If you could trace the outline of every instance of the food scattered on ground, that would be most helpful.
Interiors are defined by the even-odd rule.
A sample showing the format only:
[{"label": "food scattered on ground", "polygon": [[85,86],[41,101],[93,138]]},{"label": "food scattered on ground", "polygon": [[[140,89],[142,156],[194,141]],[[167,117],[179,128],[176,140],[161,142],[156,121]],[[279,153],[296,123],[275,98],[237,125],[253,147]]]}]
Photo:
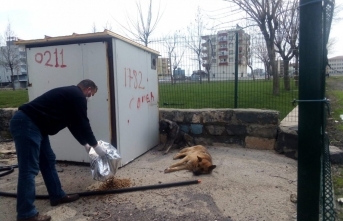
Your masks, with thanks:
[{"label": "food scattered on ground", "polygon": [[109,190],[116,189],[127,188],[131,186],[131,180],[129,179],[121,179],[113,177],[111,177],[99,185],[98,190]]}]

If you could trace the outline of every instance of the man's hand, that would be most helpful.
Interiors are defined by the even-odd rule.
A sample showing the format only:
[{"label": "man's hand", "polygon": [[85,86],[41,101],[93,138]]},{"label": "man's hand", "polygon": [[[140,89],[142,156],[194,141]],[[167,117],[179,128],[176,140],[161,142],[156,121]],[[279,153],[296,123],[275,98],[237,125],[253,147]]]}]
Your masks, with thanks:
[{"label": "man's hand", "polygon": [[96,153],[101,157],[105,155],[106,153],[106,151],[102,146],[98,145],[95,147],[93,147]]},{"label": "man's hand", "polygon": [[92,147],[88,144],[84,145],[86,152],[89,153],[89,152],[91,148]]}]

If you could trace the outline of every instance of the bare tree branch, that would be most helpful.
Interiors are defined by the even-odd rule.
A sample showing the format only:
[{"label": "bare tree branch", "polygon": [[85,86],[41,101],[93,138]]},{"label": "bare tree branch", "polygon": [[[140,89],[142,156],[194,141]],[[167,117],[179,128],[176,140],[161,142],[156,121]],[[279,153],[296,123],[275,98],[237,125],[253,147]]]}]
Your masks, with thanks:
[{"label": "bare tree branch", "polygon": [[277,12],[283,0],[224,0],[230,2],[231,2],[237,5],[253,19],[259,28],[264,37],[268,53],[269,61],[270,65],[268,66],[271,70],[266,72],[272,73],[273,77],[273,94],[277,95],[280,93],[278,76],[276,67],[275,62],[275,53],[274,42],[276,30],[278,29],[278,16]]},{"label": "bare tree branch", "polygon": [[145,18],[143,9],[142,8],[141,1],[136,1],[136,8],[138,13],[138,17],[136,18],[130,17],[127,12],[127,23],[125,26],[114,19],[117,24],[119,24],[120,27],[124,29],[126,33],[129,37],[131,36],[136,40],[142,42],[146,47],[151,42],[149,39],[152,33],[153,33],[162,17],[163,13],[160,13],[160,4],[159,4],[156,16],[153,16],[153,9],[152,0],[150,0],[147,13],[146,18]]},{"label": "bare tree branch", "polygon": [[14,70],[15,70],[19,71],[20,65],[20,58],[18,50],[17,51],[18,46],[14,45],[14,41],[17,39],[14,32],[11,28],[11,23],[9,22],[3,36],[3,41],[5,41],[5,46],[0,47],[0,54],[1,52],[0,59],[0,65],[2,65],[6,70],[10,70],[11,72],[11,80],[13,88],[13,90],[15,90],[14,81],[13,83],[14,75]]},{"label": "bare tree branch", "polygon": [[299,15],[298,4],[299,6],[298,0],[289,1],[284,3],[278,10],[279,14],[279,26],[276,32],[275,41],[274,41],[276,48],[277,46],[276,52],[280,55],[283,60],[283,64],[284,84],[285,90],[290,90],[289,65],[290,60],[295,56],[298,50],[299,23]]},{"label": "bare tree branch", "polygon": [[201,35],[202,37],[205,26],[203,22],[200,7],[198,7],[197,14],[194,23],[193,23],[187,28],[188,34],[187,43],[186,43],[188,48],[196,54],[196,58],[193,60],[196,60],[198,64],[198,71],[202,70],[201,69],[201,65],[202,61],[201,57],[202,49],[202,40]]},{"label": "bare tree branch", "polygon": [[[182,52],[181,56],[178,56],[178,54],[175,50],[176,47],[179,42],[179,39],[183,37],[177,32],[175,32],[173,36],[170,38],[169,36],[164,38],[163,44],[166,48],[168,53],[169,60],[169,64],[170,68],[173,67],[174,72],[175,70],[179,65],[181,61],[184,54],[184,49]],[[171,80],[172,84],[174,84],[173,73],[171,73]],[[174,62],[172,66],[172,57],[174,58]],[[180,57],[179,58],[179,59],[176,58]]]}]

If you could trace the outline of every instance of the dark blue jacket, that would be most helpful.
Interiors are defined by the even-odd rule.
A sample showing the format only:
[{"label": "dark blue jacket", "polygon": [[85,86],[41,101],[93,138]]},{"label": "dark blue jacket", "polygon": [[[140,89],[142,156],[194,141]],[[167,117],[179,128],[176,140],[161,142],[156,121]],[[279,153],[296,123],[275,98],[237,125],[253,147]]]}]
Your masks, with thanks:
[{"label": "dark blue jacket", "polygon": [[64,87],[61,87],[50,90],[30,102],[23,105],[17,109],[21,110],[30,117],[40,130],[42,134],[49,135],[53,135],[57,133],[61,130],[67,127],[76,139],[82,145],[88,144],[92,146],[96,145],[97,141],[94,136],[87,115],[87,100],[81,89],[77,86],[68,86]]}]

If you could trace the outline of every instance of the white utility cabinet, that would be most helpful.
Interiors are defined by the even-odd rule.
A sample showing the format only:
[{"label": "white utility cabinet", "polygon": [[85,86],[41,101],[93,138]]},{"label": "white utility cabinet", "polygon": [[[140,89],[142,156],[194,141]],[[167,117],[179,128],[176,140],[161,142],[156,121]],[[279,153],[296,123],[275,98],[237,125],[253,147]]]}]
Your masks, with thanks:
[{"label": "white utility cabinet", "polygon": [[[87,34],[74,34],[69,36],[55,37],[47,37],[43,39],[29,40],[20,40],[16,43],[25,47],[28,71],[28,89],[30,101],[45,92],[56,87],[75,85],[84,79],[92,79],[98,87],[98,91],[94,97],[88,104],[88,115],[92,129],[97,140],[102,140],[110,143],[117,148],[122,158],[121,164],[124,165],[133,160],[158,144],[159,140],[158,123],[159,116],[158,103],[158,78],[156,69],[158,52],[107,30],[102,32]],[[89,158],[83,147],[75,139],[67,128],[50,137],[51,145],[58,161],[89,162]]]}]

